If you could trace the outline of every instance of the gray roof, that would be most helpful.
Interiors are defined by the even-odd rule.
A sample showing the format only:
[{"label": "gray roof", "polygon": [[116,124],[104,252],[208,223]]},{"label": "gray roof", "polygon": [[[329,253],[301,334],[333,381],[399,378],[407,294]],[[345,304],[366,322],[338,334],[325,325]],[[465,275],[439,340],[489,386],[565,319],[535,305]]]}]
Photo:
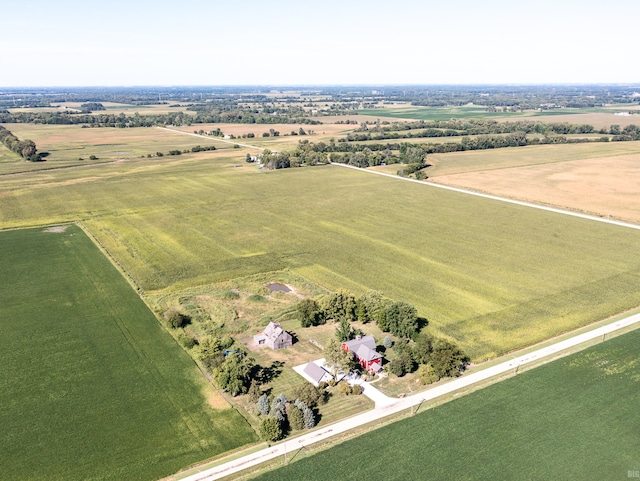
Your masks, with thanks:
[{"label": "gray roof", "polygon": [[323,367],[319,366],[313,362],[309,362],[303,369],[304,373],[308,375],[311,378],[317,383],[319,383],[325,375],[329,374]]},{"label": "gray roof", "polygon": [[347,346],[348,350],[352,352],[357,353],[358,349],[363,345],[372,350],[375,351],[376,345],[374,338],[371,334],[367,336],[364,336],[358,339],[358,338],[342,343]]},{"label": "gray roof", "polygon": [[380,359],[381,355],[374,350],[371,349],[365,345],[360,345],[355,353],[358,358],[362,361],[363,360],[368,362],[376,359]]}]

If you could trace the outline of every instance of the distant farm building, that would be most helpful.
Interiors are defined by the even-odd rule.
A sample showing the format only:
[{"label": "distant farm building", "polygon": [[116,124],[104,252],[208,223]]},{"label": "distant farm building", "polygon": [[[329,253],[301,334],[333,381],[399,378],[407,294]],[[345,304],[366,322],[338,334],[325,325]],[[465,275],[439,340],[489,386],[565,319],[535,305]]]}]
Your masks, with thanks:
[{"label": "distant farm building", "polygon": [[379,372],[382,368],[382,357],[376,350],[376,344],[373,336],[369,335],[370,336],[356,336],[356,338],[342,343],[342,349],[348,352],[352,352],[356,357],[358,361],[364,369],[370,372]]},{"label": "distant farm building", "polygon": [[274,322],[270,322],[262,333],[254,336],[254,342],[259,346],[265,345],[275,350],[284,348],[291,347],[293,343],[293,338],[288,332],[284,331],[279,323]]}]

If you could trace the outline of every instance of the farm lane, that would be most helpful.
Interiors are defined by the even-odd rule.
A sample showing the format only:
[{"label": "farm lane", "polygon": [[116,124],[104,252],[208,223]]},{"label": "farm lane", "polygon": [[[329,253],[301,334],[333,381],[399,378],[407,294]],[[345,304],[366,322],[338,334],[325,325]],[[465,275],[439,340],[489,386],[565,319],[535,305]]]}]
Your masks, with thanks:
[{"label": "farm lane", "polygon": [[263,151],[266,149],[264,148],[252,145],[235,142],[229,140],[221,139],[217,137],[212,138],[212,137],[195,133],[186,132],[170,128],[157,126],[156,128],[182,134],[187,135],[198,137],[210,140],[214,140],[220,142],[228,143],[233,145],[237,145],[243,147],[255,149]]},{"label": "farm lane", "polygon": [[458,390],[484,381],[495,376],[512,371],[516,373],[519,368],[547,357],[557,355],[580,344],[599,338],[605,338],[606,334],[640,323],[640,314],[636,314],[575,336],[529,353],[519,356],[477,372],[459,377],[447,383],[402,399],[388,398],[388,404],[377,403],[374,409],[323,428],[228,462],[181,479],[188,481],[202,481],[219,479],[281,456],[293,457],[302,448],[366,424],[407,409],[413,410],[423,402],[435,399]]}]

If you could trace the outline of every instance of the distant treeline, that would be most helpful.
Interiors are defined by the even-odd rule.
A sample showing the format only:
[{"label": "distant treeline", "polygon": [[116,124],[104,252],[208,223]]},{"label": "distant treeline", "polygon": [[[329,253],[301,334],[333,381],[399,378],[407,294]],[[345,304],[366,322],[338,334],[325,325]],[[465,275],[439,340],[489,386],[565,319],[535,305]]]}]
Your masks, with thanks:
[{"label": "distant treeline", "polygon": [[4,127],[0,125],[0,141],[10,150],[21,156],[25,159],[31,161],[37,161],[41,160],[40,156],[37,153],[36,144],[31,140],[20,140],[8,130]]},{"label": "distant treeline", "polygon": [[550,123],[530,121],[514,121],[500,122],[492,120],[478,119],[451,119],[453,120],[439,121],[397,122],[380,124],[362,124],[359,130],[350,133],[346,138],[338,140],[343,142],[375,140],[385,140],[472,135],[517,133],[522,134],[560,135],[597,133],[602,134],[635,136],[638,131],[638,127],[631,125],[621,129],[619,125],[613,125],[608,129],[604,128],[597,130],[591,125],[585,124],[557,123]]},{"label": "distant treeline", "polygon": [[186,126],[204,123],[232,123],[255,124],[305,124],[316,125],[322,122],[308,118],[283,115],[257,114],[248,110],[222,111],[209,111],[199,112],[194,116],[183,111],[179,111],[162,114],[153,114],[141,115],[137,113],[133,115],[103,113],[99,114],[89,115],[83,112],[17,112],[11,113],[5,110],[4,112],[0,111],[0,123],[27,123],[44,124],[83,125],[89,127],[113,127],[117,128],[148,127],[159,125]]}]

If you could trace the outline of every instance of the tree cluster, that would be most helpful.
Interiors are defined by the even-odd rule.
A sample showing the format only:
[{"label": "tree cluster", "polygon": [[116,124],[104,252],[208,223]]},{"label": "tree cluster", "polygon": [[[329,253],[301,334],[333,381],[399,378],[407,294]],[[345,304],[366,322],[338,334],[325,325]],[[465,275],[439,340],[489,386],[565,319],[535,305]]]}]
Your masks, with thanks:
[{"label": "tree cluster", "polygon": [[291,430],[295,430],[310,429],[315,427],[317,421],[314,409],[319,400],[323,399],[324,390],[320,389],[308,384],[312,389],[322,393],[310,400],[305,401],[298,396],[294,402],[289,402],[284,392],[270,400],[268,395],[265,393],[260,396],[257,402],[257,407],[259,412],[262,417],[259,430],[262,438],[268,441],[276,441],[281,439]]},{"label": "tree cluster", "polygon": [[25,160],[34,161],[38,161],[42,159],[37,153],[36,143],[31,140],[20,140],[8,130],[4,127],[0,125],[0,142],[10,150],[24,158]]},{"label": "tree cluster", "polygon": [[387,371],[399,377],[417,370],[418,378],[422,384],[428,384],[445,377],[454,377],[459,375],[465,368],[468,362],[468,357],[454,342],[422,333],[412,341],[404,341],[396,343],[393,348],[398,356],[386,366]]}]

